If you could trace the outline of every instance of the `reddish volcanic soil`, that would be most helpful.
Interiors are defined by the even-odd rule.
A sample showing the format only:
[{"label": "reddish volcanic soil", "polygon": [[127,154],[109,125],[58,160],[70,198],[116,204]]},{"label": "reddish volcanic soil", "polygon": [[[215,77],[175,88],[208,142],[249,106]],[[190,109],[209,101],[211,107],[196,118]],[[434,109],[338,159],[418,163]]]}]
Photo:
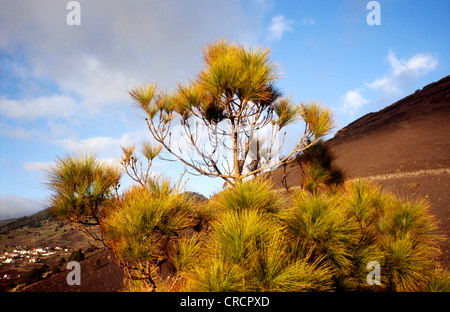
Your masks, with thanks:
[{"label": "reddish volcanic soil", "polygon": [[41,281],[31,285],[21,290],[23,292],[117,292],[123,290],[123,271],[114,261],[113,255],[109,253],[107,249],[104,248],[89,254],[84,260],[80,261],[80,267],[81,276],[80,285],[68,285],[67,280],[67,276],[72,271],[68,270],[53,275]]}]

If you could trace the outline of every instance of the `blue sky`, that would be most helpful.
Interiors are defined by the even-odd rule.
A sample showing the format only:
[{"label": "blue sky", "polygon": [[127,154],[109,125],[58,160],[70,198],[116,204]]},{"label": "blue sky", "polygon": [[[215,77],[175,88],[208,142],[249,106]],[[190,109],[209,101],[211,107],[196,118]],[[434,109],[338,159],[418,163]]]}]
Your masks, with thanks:
[{"label": "blue sky", "polygon": [[[170,89],[196,75],[202,67],[201,46],[220,38],[247,45],[263,45],[272,48],[271,58],[279,62],[284,74],[278,85],[286,94],[291,94],[296,102],[316,100],[333,109],[338,129],[367,113],[377,111],[432,82],[447,76],[450,68],[449,1],[380,0],[381,25],[368,25],[366,18],[369,13],[366,0],[332,0],[276,1],[264,0],[232,1],[182,0],[154,1],[79,0],[81,25],[68,26],[67,19],[69,1],[0,0],[0,219],[23,216],[45,208],[45,200],[49,194],[45,187],[42,170],[49,167],[57,156],[76,151],[90,151],[109,162],[120,157],[120,145],[148,139],[150,135],[127,93],[132,87],[154,81],[162,88]],[[189,177],[186,188],[208,195],[221,189],[223,182],[217,179]],[[152,170],[176,179],[182,170],[181,165],[156,160]],[[289,126],[286,146],[292,145],[302,126]]]}]

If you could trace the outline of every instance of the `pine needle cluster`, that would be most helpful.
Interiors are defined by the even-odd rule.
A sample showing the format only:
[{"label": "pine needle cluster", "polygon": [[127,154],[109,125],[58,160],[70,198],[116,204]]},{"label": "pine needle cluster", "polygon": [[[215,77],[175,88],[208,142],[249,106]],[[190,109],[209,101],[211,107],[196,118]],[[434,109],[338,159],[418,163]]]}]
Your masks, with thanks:
[{"label": "pine needle cluster", "polygon": [[97,240],[103,241],[102,233],[99,230],[99,226],[104,215],[104,207],[115,200],[116,193],[122,174],[120,170],[103,162],[98,160],[95,155],[89,154],[70,154],[62,157],[58,157],[56,162],[46,173],[47,186],[51,192],[49,203],[49,211],[60,218],[67,220],[73,224],[85,234]]},{"label": "pine needle cluster", "polygon": [[[436,265],[441,237],[436,234],[437,226],[436,220],[429,214],[428,204],[423,201],[404,201],[389,193],[384,193],[376,186],[366,181],[347,182],[340,191],[313,193],[304,190],[294,193],[290,198],[280,199],[278,194],[271,191],[269,182],[256,179],[223,191],[210,202],[209,208],[215,211],[209,234],[201,239],[195,238],[195,252],[189,253],[194,256],[189,265],[189,254],[184,259],[184,267],[180,267],[180,282],[178,290],[202,291],[414,291],[448,289],[448,274]],[[381,266],[381,285],[369,285],[366,280],[369,273],[368,264],[374,261]],[[186,238],[182,245],[192,246],[193,242]],[[182,248],[187,252],[190,248]]]}]

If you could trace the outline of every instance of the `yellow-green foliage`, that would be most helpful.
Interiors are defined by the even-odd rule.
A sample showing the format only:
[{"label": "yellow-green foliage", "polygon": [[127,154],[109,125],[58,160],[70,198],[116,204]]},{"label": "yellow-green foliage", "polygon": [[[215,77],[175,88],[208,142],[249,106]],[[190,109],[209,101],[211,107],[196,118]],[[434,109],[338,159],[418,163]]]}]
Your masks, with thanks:
[{"label": "yellow-green foliage", "polygon": [[[428,213],[426,203],[403,201],[390,194],[382,193],[379,188],[366,181],[349,182],[337,192],[311,194],[305,190],[295,193],[289,201],[278,199],[279,194],[270,190],[270,183],[254,180],[239,184],[222,192],[211,201],[210,207],[216,211],[210,233],[195,242],[195,251],[189,266],[185,264],[179,273],[183,281],[179,290],[202,291],[319,291],[344,290],[395,291],[417,291],[423,289],[446,290],[446,275],[435,273],[434,262],[438,253],[435,221]],[[381,285],[369,286],[366,280],[369,271],[366,266],[371,260],[381,264]],[[190,262],[187,256],[184,263]]]},{"label": "yellow-green foliage", "polygon": [[180,231],[192,227],[196,224],[193,212],[194,201],[190,199],[171,186],[170,181],[166,180],[151,180],[146,187],[138,186],[133,187],[123,194],[122,198],[108,209],[102,226],[109,243],[119,260],[131,269],[130,271],[133,278],[139,278],[144,280],[151,278],[154,283],[158,280],[159,268],[159,261],[167,256],[169,240],[177,236]]},{"label": "yellow-green foliage", "polygon": [[211,225],[212,230],[204,240],[201,255],[192,267],[183,274],[187,290],[196,291],[293,291],[328,290],[331,286],[331,271],[327,266],[298,257],[291,251],[284,235],[286,229],[279,217],[283,207],[283,202],[278,198],[279,194],[272,191],[268,182],[257,180],[236,184],[237,185],[224,191],[216,197],[210,205],[217,210],[215,218]]},{"label": "yellow-green foliage", "polygon": [[291,208],[285,212],[283,217],[294,245],[295,252],[305,256],[309,253],[314,259],[324,257],[324,261],[328,263],[334,270],[340,274],[348,274],[352,268],[352,252],[351,247],[357,243],[358,239],[356,234],[357,230],[355,223],[346,216],[345,209],[341,204],[340,198],[336,195],[332,195],[322,194],[314,195],[305,191],[301,191],[294,194]]},{"label": "yellow-green foliage", "polygon": [[314,135],[317,139],[329,133],[329,131],[333,128],[334,122],[332,113],[330,109],[325,109],[318,103],[314,101],[306,102],[301,104],[302,113],[301,114],[307,126],[312,131]]},{"label": "yellow-green foliage", "polygon": [[440,268],[436,268],[435,270],[428,281],[425,287],[421,289],[421,291],[430,292],[450,292],[450,276],[449,272]]},{"label": "yellow-green foliage", "polygon": [[237,93],[244,99],[248,101],[257,101],[268,100],[271,95],[269,91],[263,87],[271,83],[279,77],[276,64],[269,60],[269,49],[257,48],[246,49],[242,46],[234,44],[230,44],[224,40],[207,45],[203,50],[206,69],[200,73],[200,80],[205,89],[219,99],[225,94],[231,97]]},{"label": "yellow-green foliage", "polygon": [[180,238],[176,241],[173,241],[170,247],[168,257],[170,260],[176,271],[185,271],[191,269],[193,263],[192,259],[197,259],[201,253],[201,241],[198,235],[194,237],[189,237],[185,236]]},{"label": "yellow-green foliage", "polygon": [[342,185],[345,181],[345,174],[342,169],[336,167],[333,163],[334,156],[330,149],[323,140],[320,140],[302,152],[301,154],[297,155],[296,159],[302,170],[301,184],[302,188],[312,193],[315,193],[329,189],[335,189]]},{"label": "yellow-green foliage", "polygon": [[154,182],[148,187],[135,186],[125,193],[120,201],[112,208],[109,211],[103,225],[105,232],[118,252],[119,256],[123,259],[130,259],[138,261],[150,261],[157,257],[158,253],[154,249],[154,244],[162,238],[160,237],[174,235],[184,229],[191,227],[195,224],[191,211],[191,204],[185,196],[172,189],[168,181]]},{"label": "yellow-green foliage", "polygon": [[238,183],[233,187],[229,187],[217,195],[211,203],[211,206],[215,209],[222,211],[240,211],[249,209],[253,209],[269,213],[275,213],[280,211],[285,203],[286,199],[281,196],[281,194],[277,194],[272,191],[270,182],[260,179],[253,180],[243,183]]},{"label": "yellow-green foliage", "polygon": [[[435,268],[436,257],[439,253],[435,222],[428,212],[428,205],[422,201],[403,201],[392,195],[381,192],[379,188],[366,181],[348,182],[341,188],[332,192],[311,193],[303,190],[293,194],[290,198],[280,199],[280,194],[272,190],[269,182],[258,179],[254,179],[228,188],[200,207],[171,187],[169,181],[153,181],[145,187],[132,187],[108,212],[103,228],[120,260],[133,265],[134,278],[146,279],[150,277],[159,290],[190,291],[315,291],[349,290],[392,291],[446,290],[449,286],[447,272]],[[381,266],[381,285],[369,286],[366,279],[369,272],[366,264],[376,260]],[[164,280],[158,267],[160,260],[165,258],[171,269],[169,276]],[[151,287],[144,288],[130,279],[130,290],[156,289]],[[181,233],[184,229],[195,229],[199,222],[199,218],[203,218],[201,230]]]},{"label": "yellow-green foliage", "polygon": [[114,197],[114,191],[121,177],[121,172],[117,169],[110,166],[105,163],[100,161],[93,155],[86,154],[84,155],[67,155],[63,157],[58,157],[55,165],[47,171],[47,184],[52,193],[50,200],[50,212],[61,218],[74,222],[82,222],[91,225],[98,224],[101,217],[101,208],[106,204]]},{"label": "yellow-green foliage", "polygon": [[382,238],[381,242],[383,250],[385,254],[384,262],[388,286],[391,290],[400,291],[416,291],[426,286],[429,279],[433,274],[435,267],[435,263],[436,257],[439,253],[438,244],[441,238],[436,234],[437,226],[436,220],[428,213],[428,205],[422,200],[403,202],[394,197],[389,197],[386,207],[386,212],[378,226],[379,232]]},{"label": "yellow-green foliage", "polygon": [[358,233],[361,241],[365,243],[365,249],[372,249],[369,253],[370,257],[381,264],[382,282],[382,289],[393,291],[417,291],[425,287],[434,275],[435,261],[440,252],[438,247],[441,237],[436,234],[437,226],[436,220],[429,212],[428,204],[422,200],[409,201],[400,199],[392,194],[381,192],[379,188],[366,181],[356,181],[347,184],[346,191],[343,195],[345,206],[348,210],[349,217],[353,218],[360,229]]}]

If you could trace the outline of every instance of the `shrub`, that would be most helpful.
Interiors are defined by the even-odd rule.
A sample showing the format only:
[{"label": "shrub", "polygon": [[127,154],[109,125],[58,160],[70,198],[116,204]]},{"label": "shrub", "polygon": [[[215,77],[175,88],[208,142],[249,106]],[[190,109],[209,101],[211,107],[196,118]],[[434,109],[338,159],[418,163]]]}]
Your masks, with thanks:
[{"label": "shrub", "polygon": [[400,199],[392,194],[381,192],[379,188],[366,181],[347,182],[344,204],[348,210],[348,215],[355,220],[359,228],[358,235],[360,241],[369,243],[365,248],[373,261],[377,261],[381,264],[382,276],[382,289],[392,291],[417,291],[424,287],[434,274],[435,263],[440,252],[438,247],[441,237],[436,234],[437,226],[436,220],[429,212],[429,205],[423,200],[408,201]]},{"label": "shrub", "polygon": [[79,261],[77,262],[84,260],[84,254],[80,248],[72,252],[68,259],[68,262],[75,261]]},{"label": "shrub", "polygon": [[282,234],[283,228],[276,219],[256,209],[246,209],[239,211],[225,211],[212,224],[212,233],[203,246],[201,256],[197,258],[191,269],[183,275],[186,279],[186,290],[195,291],[295,291],[328,290],[331,284],[331,272],[328,268],[317,263],[310,263],[304,258],[295,257],[290,251]]},{"label": "shrub", "polygon": [[102,237],[98,230],[100,225],[104,206],[114,200],[114,191],[118,186],[121,175],[121,171],[98,160],[95,155],[67,155],[63,157],[59,157],[55,165],[46,172],[48,182],[47,185],[51,192],[49,212],[61,219],[71,222],[81,231],[85,234],[96,240],[102,241]]},{"label": "shrub", "polygon": [[26,285],[30,285],[39,281],[43,279],[43,274],[49,269],[48,265],[44,264],[42,267],[38,268],[34,268],[30,271],[24,274],[24,276],[20,279],[20,283],[24,283]]},{"label": "shrub", "polygon": [[[206,201],[197,202],[194,197],[182,193],[166,179],[148,180],[145,186],[135,185],[105,209],[101,229],[109,245],[124,269],[128,290],[147,291],[326,291],[334,290],[356,291],[413,291],[428,290],[439,291],[449,289],[448,272],[436,269],[435,263],[438,255],[440,238],[436,233],[436,221],[429,213],[427,204],[424,200],[404,201],[391,194],[382,192],[379,187],[362,180],[345,183],[343,187],[312,192],[301,190],[286,198],[273,191],[270,182],[258,178],[244,182],[239,182]],[[368,263],[377,261],[381,268],[381,285],[371,286],[367,283]],[[81,260],[84,255],[80,249],[73,252],[68,261]]]},{"label": "shrub", "polygon": [[55,274],[61,272],[61,269],[56,265],[52,267],[51,274]]},{"label": "shrub", "polygon": [[437,267],[431,276],[428,280],[427,284],[421,290],[421,291],[430,292],[450,292],[450,275],[447,271]]},{"label": "shrub", "polygon": [[[210,206],[217,210],[211,225],[211,231],[201,239],[195,237],[195,242],[185,238],[177,255],[184,263],[178,267],[180,280],[178,289],[194,291],[317,291],[340,290],[399,291],[418,291],[423,289],[444,290],[449,286],[448,273],[435,270],[435,261],[439,252],[435,221],[428,212],[428,205],[422,201],[403,201],[391,194],[381,192],[379,188],[366,181],[347,182],[340,191],[310,193],[304,190],[294,193],[288,203],[275,200],[276,195],[266,182],[253,180],[226,190],[211,199]],[[381,285],[369,286],[366,280],[368,272],[367,263],[375,261],[381,265]]]},{"label": "shrub", "polygon": [[58,262],[58,266],[61,266],[65,264],[66,263],[66,259],[63,257],[62,256]]},{"label": "shrub", "polygon": [[21,282],[25,284],[25,285],[29,285],[34,283],[42,279],[43,271],[39,268],[35,268],[28,272],[22,277]]},{"label": "shrub", "polygon": [[335,280],[350,276],[353,269],[354,264],[352,260],[352,248],[358,243],[357,228],[355,223],[347,217],[344,209],[338,196],[335,195],[321,194],[314,195],[305,191],[294,193],[292,207],[285,212],[284,220],[289,233],[293,252],[302,257],[308,257],[310,261],[320,261],[325,263],[332,268]]},{"label": "shrub", "polygon": [[290,291],[329,290],[331,285],[331,270],[327,266],[315,261],[308,262],[305,257],[300,257],[291,251],[287,240],[284,236],[285,228],[280,218],[286,202],[279,199],[279,195],[271,191],[270,184],[266,181],[256,179],[242,183],[238,183],[235,187],[226,189],[211,200],[211,206],[216,212],[215,217],[211,224],[211,231],[200,244],[199,251],[195,256],[190,259],[192,263],[186,269],[182,269],[183,285],[182,289],[193,291]]},{"label": "shrub", "polygon": [[251,209],[261,210],[261,212],[272,213],[276,213],[280,211],[286,201],[280,195],[273,192],[269,181],[260,179],[253,179],[243,183],[238,183],[233,187],[227,188],[216,196],[211,202],[211,206],[216,210],[223,211],[241,211]]},{"label": "shrub", "polygon": [[196,225],[196,217],[193,208],[196,202],[191,198],[181,193],[167,180],[162,180],[149,181],[146,187],[135,186],[125,192],[121,199],[108,209],[103,225],[104,232],[108,238],[108,242],[116,256],[126,268],[126,272],[130,282],[132,281],[143,282],[144,289],[156,290],[160,281],[161,265],[165,262],[170,251],[171,241],[179,236],[180,232]]},{"label": "shrub", "polygon": [[327,145],[321,139],[314,144],[297,155],[296,160],[302,171],[302,179],[301,184],[302,188],[312,193],[336,188],[343,185],[346,179],[344,171],[340,168],[333,164],[334,156]]}]

